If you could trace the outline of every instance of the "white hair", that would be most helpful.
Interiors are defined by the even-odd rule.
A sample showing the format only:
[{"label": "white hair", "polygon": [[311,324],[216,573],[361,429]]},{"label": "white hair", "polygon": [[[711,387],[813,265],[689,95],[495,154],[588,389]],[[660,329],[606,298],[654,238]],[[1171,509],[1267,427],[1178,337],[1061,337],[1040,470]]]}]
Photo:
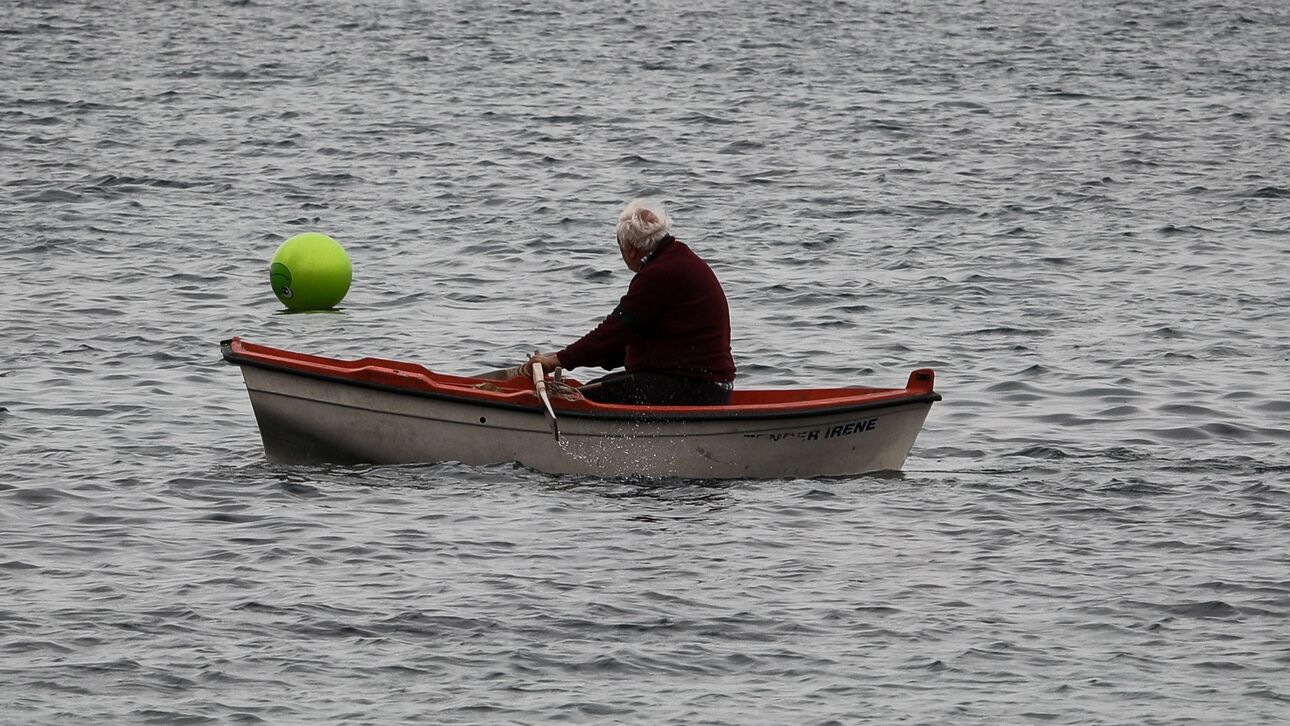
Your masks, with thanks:
[{"label": "white hair", "polygon": [[672,222],[666,213],[662,203],[644,199],[638,199],[630,202],[619,215],[617,226],[617,235],[619,242],[640,253],[647,254],[653,251],[658,242],[669,234]]}]

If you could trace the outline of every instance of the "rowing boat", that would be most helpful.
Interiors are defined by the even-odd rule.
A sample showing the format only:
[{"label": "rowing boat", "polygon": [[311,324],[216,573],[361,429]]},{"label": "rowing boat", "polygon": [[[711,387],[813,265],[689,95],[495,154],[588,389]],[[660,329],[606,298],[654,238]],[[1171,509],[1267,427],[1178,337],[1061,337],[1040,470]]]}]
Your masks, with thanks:
[{"label": "rowing boat", "polygon": [[[268,460],[281,463],[421,463],[457,461],[475,465],[515,462],[545,473],[619,477],[733,479],[840,476],[901,469],[934,402],[941,400],[930,368],[912,371],[904,388],[836,388],[734,390],[728,406],[637,406],[595,403],[581,398],[552,396],[544,402],[528,376],[458,376],[435,372],[415,363],[373,358],[342,360],[250,343],[235,337],[221,343],[223,359],[240,367]],[[556,417],[560,425],[556,437],[551,434]],[[564,383],[576,390],[580,383],[566,379]]]}]

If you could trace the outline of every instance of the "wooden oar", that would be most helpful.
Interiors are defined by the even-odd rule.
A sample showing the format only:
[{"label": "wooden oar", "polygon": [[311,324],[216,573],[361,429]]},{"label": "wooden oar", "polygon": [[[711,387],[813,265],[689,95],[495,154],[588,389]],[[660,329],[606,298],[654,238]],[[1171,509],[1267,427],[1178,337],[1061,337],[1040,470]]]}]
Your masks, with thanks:
[{"label": "wooden oar", "polygon": [[544,370],[541,363],[534,361],[531,366],[532,370],[532,376],[536,393],[542,402],[545,408],[545,412],[550,421],[551,428],[555,441],[559,441],[560,437],[557,419],[549,398],[546,386]]}]

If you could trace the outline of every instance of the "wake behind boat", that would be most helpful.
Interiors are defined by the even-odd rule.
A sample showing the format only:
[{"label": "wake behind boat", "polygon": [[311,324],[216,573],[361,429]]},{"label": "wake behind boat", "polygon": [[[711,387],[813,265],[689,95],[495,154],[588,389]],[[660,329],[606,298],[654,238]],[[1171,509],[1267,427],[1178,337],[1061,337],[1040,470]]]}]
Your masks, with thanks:
[{"label": "wake behind boat", "polygon": [[[735,390],[728,406],[630,406],[551,396],[544,403],[531,379],[516,374],[503,380],[442,374],[413,363],[371,358],[340,360],[251,344],[236,337],[220,343],[224,360],[241,368],[268,460],[283,463],[426,463],[446,461],[480,464],[515,462],[545,473],[714,479],[840,476],[902,468],[933,403],[940,400],[931,369],[913,370],[904,389],[863,388]],[[556,438],[551,435],[555,417],[560,427]]]}]

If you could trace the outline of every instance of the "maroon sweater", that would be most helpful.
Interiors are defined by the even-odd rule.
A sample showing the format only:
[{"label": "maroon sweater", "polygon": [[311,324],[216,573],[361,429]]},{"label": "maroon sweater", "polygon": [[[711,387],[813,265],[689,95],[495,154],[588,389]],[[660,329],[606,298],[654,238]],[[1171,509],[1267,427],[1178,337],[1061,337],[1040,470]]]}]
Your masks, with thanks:
[{"label": "maroon sweater", "polygon": [[664,239],[635,275],[615,310],[596,328],[557,354],[562,365],[568,369],[595,365],[608,369],[623,365],[627,371],[649,371],[690,377],[715,382],[732,382],[736,375],[731,351],[728,304],[721,285],[709,266],[683,243],[670,237]]}]

